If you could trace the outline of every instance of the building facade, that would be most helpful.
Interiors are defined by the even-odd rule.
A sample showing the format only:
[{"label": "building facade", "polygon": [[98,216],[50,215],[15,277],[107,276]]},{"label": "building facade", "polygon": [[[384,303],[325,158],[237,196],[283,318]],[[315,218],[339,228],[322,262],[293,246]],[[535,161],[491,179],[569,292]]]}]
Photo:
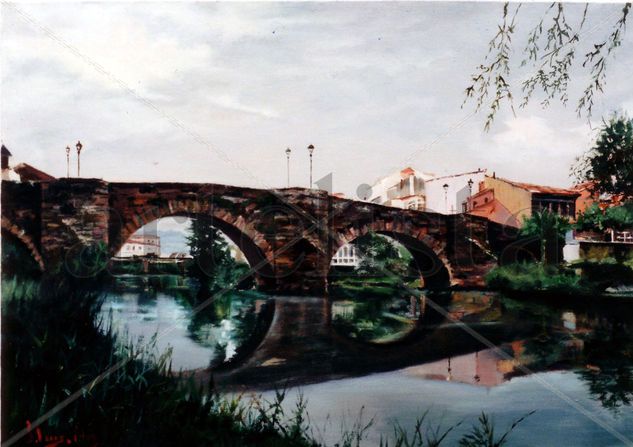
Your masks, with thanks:
[{"label": "building facade", "polygon": [[126,258],[148,256],[154,256],[159,257],[161,253],[160,237],[156,235],[134,235],[129,238],[116,255],[116,257]]},{"label": "building facade", "polygon": [[477,187],[485,178],[486,171],[482,169],[477,169],[479,170],[451,175],[435,177],[425,182],[426,196],[426,204],[425,211],[434,212],[444,214],[457,214],[466,212],[468,198],[476,191]]},{"label": "building facade", "polygon": [[483,181],[486,171],[481,169],[475,171],[445,176],[437,176],[433,174],[417,171],[410,166],[402,170],[380,179],[372,185],[370,201],[378,204],[405,209],[410,209],[448,214],[457,214],[465,211],[467,199],[479,182]]},{"label": "building facade", "polygon": [[341,247],[337,252],[332,259],[330,264],[331,266],[348,267],[356,267],[359,265],[360,259],[356,246],[352,243],[348,243]]},{"label": "building facade", "polygon": [[370,202],[374,203],[398,208],[407,209],[424,210],[426,206],[425,183],[429,179],[433,178],[433,174],[419,172],[409,166],[407,168],[380,179],[371,186],[371,197],[367,198]]},{"label": "building facade", "polygon": [[479,183],[477,192],[468,198],[466,207],[469,213],[483,216],[502,224],[516,227],[520,227],[525,219],[530,218],[534,212],[546,210],[568,217],[572,220],[576,218],[576,200],[581,194],[573,189],[559,188],[512,181],[498,177],[494,176],[487,176]]}]

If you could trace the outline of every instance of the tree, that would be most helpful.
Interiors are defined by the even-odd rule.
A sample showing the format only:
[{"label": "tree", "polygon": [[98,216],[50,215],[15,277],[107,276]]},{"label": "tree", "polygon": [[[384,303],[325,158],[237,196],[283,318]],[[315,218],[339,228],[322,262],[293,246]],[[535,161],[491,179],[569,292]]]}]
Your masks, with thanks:
[{"label": "tree", "polygon": [[362,274],[367,275],[381,275],[388,271],[399,275],[408,273],[409,260],[401,254],[398,245],[389,238],[373,233],[369,233],[360,238],[355,242],[361,258],[357,271]]},{"label": "tree", "polygon": [[583,212],[579,214],[576,220],[574,227],[580,231],[603,231],[607,229],[605,221],[605,213],[598,204],[594,203]]},{"label": "tree", "polygon": [[604,122],[596,143],[585,155],[580,158],[572,169],[579,181],[591,181],[598,192],[619,195],[623,195],[625,199],[633,199],[633,121],[624,116],[613,116],[609,122]]},{"label": "tree", "polygon": [[220,231],[213,226],[212,218],[199,218],[191,221],[191,233],[187,238],[187,242],[193,259],[193,263],[189,269],[189,274],[199,280],[201,286],[200,291],[204,293],[210,290],[225,286],[230,284],[235,263],[229,252],[227,241],[223,238]]},{"label": "tree", "polygon": [[525,219],[521,230],[521,234],[528,237],[533,237],[538,239],[540,244],[541,260],[542,264],[554,264],[558,262],[559,258],[559,247],[561,247],[565,237],[566,232],[571,228],[571,225],[565,217],[547,210],[543,210],[538,212],[534,212],[529,219]]},{"label": "tree", "polygon": [[[521,82],[522,99],[519,107],[525,107],[537,91],[543,92],[544,98],[540,104],[546,108],[552,100],[558,100],[567,105],[571,69],[578,65],[575,54],[579,51],[585,53],[579,69],[587,71],[589,81],[577,102],[576,109],[578,116],[586,115],[590,119],[596,94],[603,91],[606,80],[606,68],[616,49],[621,45],[627,18],[631,8],[631,3],[615,6],[620,10],[607,36],[586,43],[586,36],[593,34],[598,28],[588,30],[584,29],[589,12],[589,4],[585,5],[577,23],[570,23],[565,13],[567,8],[578,7],[561,3],[551,3],[538,23],[533,26],[529,32],[520,67],[527,67],[533,71]],[[502,23],[498,27],[496,33],[489,43],[488,53],[483,63],[479,65],[471,76],[471,83],[465,90],[465,102],[472,98],[476,104],[476,112],[486,107],[488,111],[484,128],[488,130],[503,102],[508,102],[514,112],[514,89],[510,82],[512,45],[512,39],[515,34],[521,4],[512,7],[506,2],[503,7]]]}]

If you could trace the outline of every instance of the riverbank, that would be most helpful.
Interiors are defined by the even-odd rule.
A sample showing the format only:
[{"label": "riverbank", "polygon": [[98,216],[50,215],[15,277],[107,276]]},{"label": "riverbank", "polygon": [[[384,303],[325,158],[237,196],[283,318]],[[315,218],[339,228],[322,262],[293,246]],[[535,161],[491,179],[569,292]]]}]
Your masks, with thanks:
[{"label": "riverbank", "polygon": [[519,263],[496,267],[486,275],[486,284],[490,289],[501,291],[515,297],[525,296],[547,298],[564,298],[597,299],[609,296],[606,290],[619,288],[623,290],[633,285],[633,269],[627,265],[615,263],[579,262],[567,266],[545,265],[538,263]]}]

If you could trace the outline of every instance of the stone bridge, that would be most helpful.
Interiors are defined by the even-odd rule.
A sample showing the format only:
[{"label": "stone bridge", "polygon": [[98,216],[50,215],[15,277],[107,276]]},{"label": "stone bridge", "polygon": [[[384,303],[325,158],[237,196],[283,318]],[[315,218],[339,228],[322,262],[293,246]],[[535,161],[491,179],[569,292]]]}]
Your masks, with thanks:
[{"label": "stone bridge", "polygon": [[2,232],[14,236],[24,243],[43,270],[74,265],[86,248],[95,245],[106,249],[108,257],[114,255],[135,231],[154,220],[170,216],[208,219],[241,249],[253,269],[256,282],[261,290],[292,294],[322,293],[326,288],[331,259],[340,247],[369,232],[387,235],[402,243],[412,253],[427,287],[460,286],[482,286],[482,276],[499,260],[498,256],[516,237],[515,231],[482,218],[464,214],[450,215],[400,209],[334,197],[325,191],[295,188],[267,190],[212,184],[174,183],[119,183],[100,180],[70,178],[38,183],[2,182]]}]

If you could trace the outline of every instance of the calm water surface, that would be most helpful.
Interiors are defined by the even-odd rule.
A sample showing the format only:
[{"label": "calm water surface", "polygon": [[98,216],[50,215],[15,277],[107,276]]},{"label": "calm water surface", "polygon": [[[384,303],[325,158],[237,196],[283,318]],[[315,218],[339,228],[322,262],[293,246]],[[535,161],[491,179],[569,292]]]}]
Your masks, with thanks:
[{"label": "calm water surface", "polygon": [[[376,373],[368,371],[364,376],[326,381],[290,389],[285,404],[291,409],[299,392],[307,398],[311,424],[317,436],[330,443],[340,440],[341,424],[351,427],[361,414],[364,421],[375,420],[367,434],[370,445],[378,443],[381,435],[391,435],[394,421],[405,427],[412,427],[417,417],[429,409],[429,420],[446,427],[465,421],[448,436],[454,440],[466,431],[483,410],[494,417],[497,430],[502,431],[514,420],[536,409],[512,434],[510,446],[572,446],[625,445],[633,439],[633,306],[628,299],[610,300],[598,304],[553,306],[546,303],[535,304],[511,299],[490,292],[454,292],[439,299],[451,317],[467,323],[511,326],[520,322],[533,324],[532,333],[498,344],[498,349],[486,349],[413,365],[390,372]],[[148,278],[128,277],[121,280],[109,294],[102,310],[121,334],[148,339],[156,332],[168,331],[157,339],[157,350],[172,348],[173,369],[203,368],[230,358],[251,336],[267,297],[251,292],[232,292],[196,314],[193,310],[196,304],[192,285],[177,277]],[[334,299],[331,308],[331,324],[341,336],[363,343],[386,344],[405,339],[419,325],[440,326],[445,323],[431,317],[423,299],[404,296],[388,297],[348,296]],[[264,398],[273,399],[272,391],[263,391]]]}]

